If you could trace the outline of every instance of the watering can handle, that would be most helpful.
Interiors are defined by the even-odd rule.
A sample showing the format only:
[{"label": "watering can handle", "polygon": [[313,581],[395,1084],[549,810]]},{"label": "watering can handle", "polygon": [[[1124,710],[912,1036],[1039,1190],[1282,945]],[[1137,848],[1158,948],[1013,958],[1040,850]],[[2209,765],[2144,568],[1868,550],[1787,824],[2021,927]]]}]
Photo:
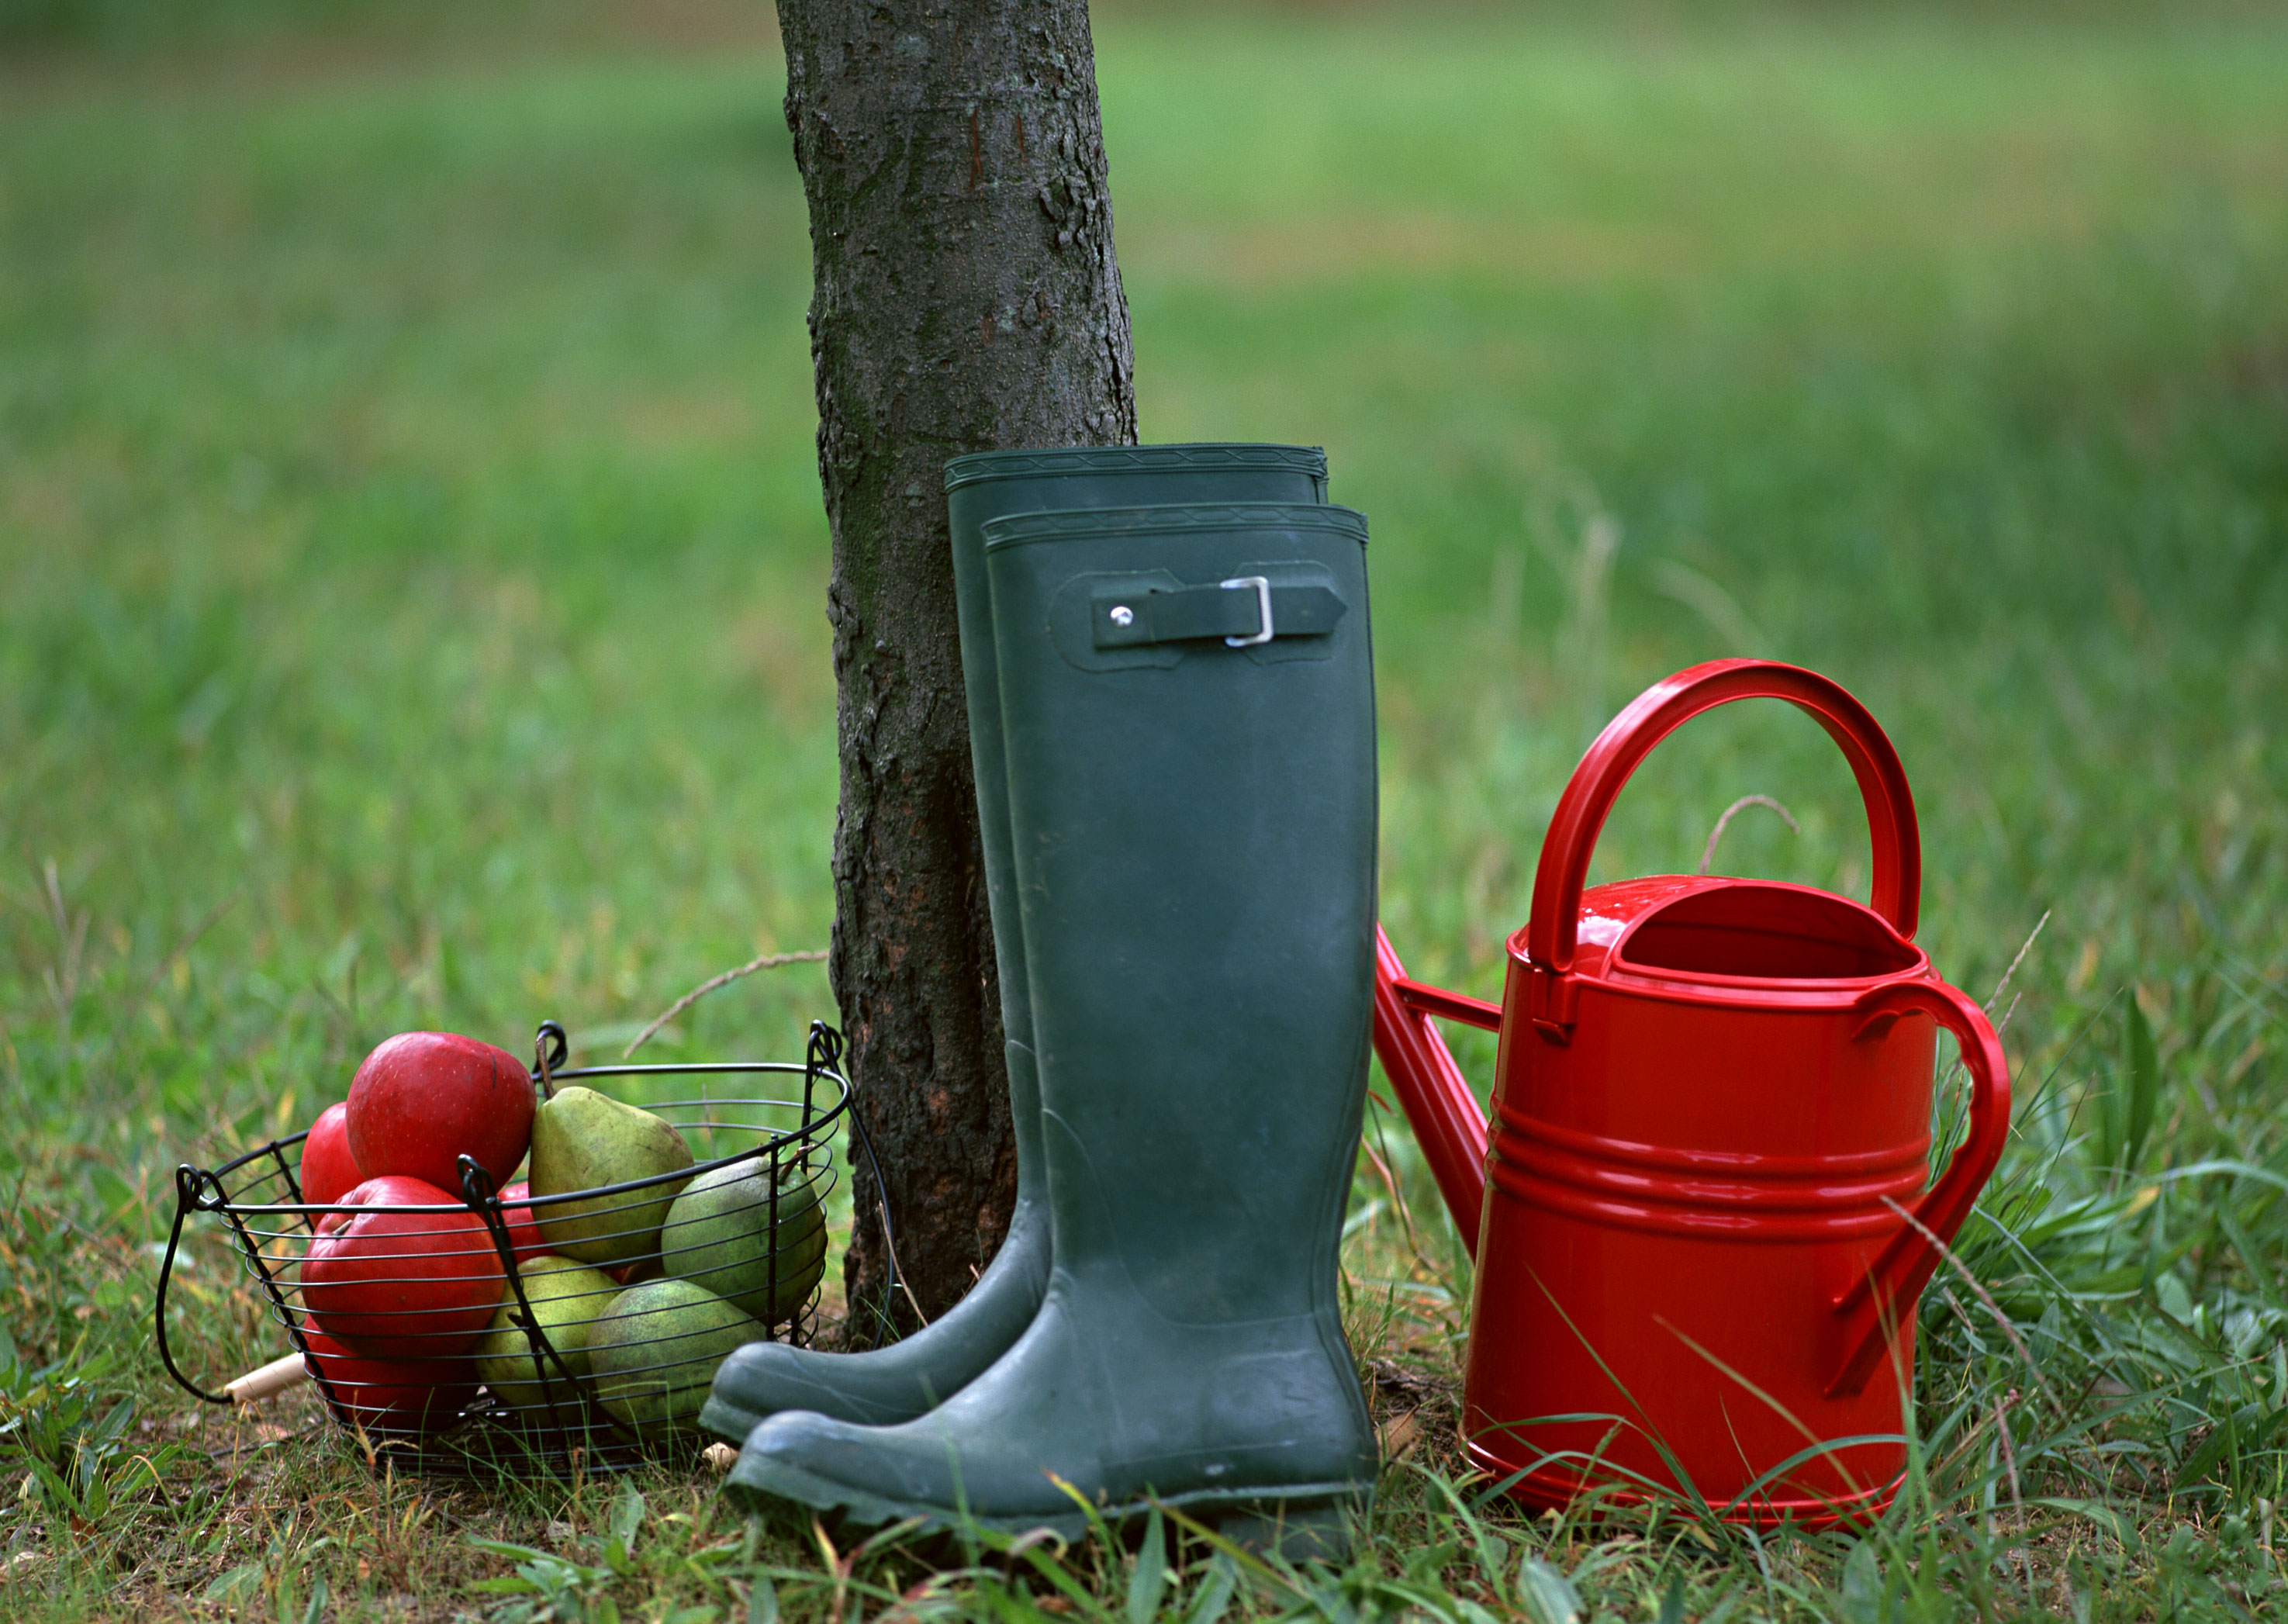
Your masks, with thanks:
[{"label": "watering can handle", "polygon": [[1637,766],[1671,732],[1709,709],[1751,697],[1789,701],[1818,721],[1846,755],[1859,785],[1869,819],[1873,874],[1871,907],[1907,939],[1917,929],[1920,878],[1919,832],[1910,788],[1895,750],[1871,713],[1844,688],[1815,672],[1775,661],[1734,658],[1708,662],[1678,672],[1648,689],[1609,723],[1582,758],[1553,816],[1537,867],[1528,929],[1527,957],[1547,976],[1561,978],[1570,972],[1576,952],[1580,900],[1593,849],[1609,809]]},{"label": "watering can handle", "polygon": [[2002,1046],[1984,1012],[1968,995],[1940,981],[1895,982],[1871,990],[1854,1008],[1861,1020],[1856,1037],[1879,1037],[1903,1015],[1926,1012],[1955,1034],[1971,1081],[1967,1133],[1938,1182],[1927,1192],[1864,1274],[1835,1305],[1841,1359],[1825,1390],[1830,1398],[1855,1394],[1863,1388],[1971,1210],[2005,1147],[2010,1119],[2010,1085]]}]

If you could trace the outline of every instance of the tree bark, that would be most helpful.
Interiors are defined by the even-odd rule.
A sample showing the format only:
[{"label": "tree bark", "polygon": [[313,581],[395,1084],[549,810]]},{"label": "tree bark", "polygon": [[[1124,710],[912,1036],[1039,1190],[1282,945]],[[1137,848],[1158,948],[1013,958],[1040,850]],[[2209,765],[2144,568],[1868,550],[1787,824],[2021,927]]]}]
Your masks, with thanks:
[{"label": "tree bark", "polygon": [[[833,542],[828,614],[833,632],[841,790],[833,853],[837,909],[830,965],[862,1120],[886,1187],[899,1274],[923,1313],[933,1318],[967,1289],[1006,1232],[1016,1184],[997,982],[977,823],[941,471],[948,457],[972,450],[1134,442],[1130,327],[1116,265],[1086,0],[778,0],[787,73],[785,110],[808,206],[815,283],[810,315],[822,485]],[[856,1224],[846,1266],[851,1346],[916,1324],[905,1291],[893,1292],[870,1166],[853,1143]]]}]

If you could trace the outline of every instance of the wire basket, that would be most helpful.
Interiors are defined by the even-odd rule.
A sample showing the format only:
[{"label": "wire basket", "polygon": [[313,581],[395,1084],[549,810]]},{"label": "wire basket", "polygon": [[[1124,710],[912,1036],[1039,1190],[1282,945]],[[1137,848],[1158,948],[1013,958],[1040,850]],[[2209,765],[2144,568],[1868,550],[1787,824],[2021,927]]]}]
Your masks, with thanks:
[{"label": "wire basket", "polygon": [[534,1198],[497,1191],[483,1168],[462,1155],[460,1203],[351,1207],[306,1204],[297,1176],[301,1134],[270,1142],[211,1171],[185,1165],[177,1169],[178,1212],[156,1286],[156,1343],[170,1375],[202,1400],[229,1405],[179,1370],[167,1343],[167,1292],[185,1223],[193,1211],[218,1216],[339,1428],[361,1438],[373,1459],[440,1470],[624,1467],[689,1445],[716,1367],[734,1347],[765,1339],[806,1346],[814,1332],[827,1246],[825,1204],[836,1179],[830,1137],[851,1104],[838,1032],[814,1021],[805,1061],[562,1067],[569,1044],[552,1020],[540,1026],[532,1081],[545,1096],[574,1083],[612,1097],[635,1079],[696,1079],[695,1097],[640,1102],[684,1137],[693,1165],[648,1178]]}]

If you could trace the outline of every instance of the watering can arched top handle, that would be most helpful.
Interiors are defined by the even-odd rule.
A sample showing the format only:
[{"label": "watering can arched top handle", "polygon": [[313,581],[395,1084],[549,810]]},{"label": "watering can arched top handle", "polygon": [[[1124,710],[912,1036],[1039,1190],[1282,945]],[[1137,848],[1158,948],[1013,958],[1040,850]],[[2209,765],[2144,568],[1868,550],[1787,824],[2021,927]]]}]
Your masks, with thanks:
[{"label": "watering can arched top handle", "polygon": [[1553,813],[1537,867],[1527,935],[1528,958],[1539,969],[1561,977],[1570,970],[1576,953],[1580,901],[1594,846],[1614,801],[1644,757],[1673,730],[1708,709],[1746,698],[1786,700],[1814,717],[1842,749],[1859,786],[1868,815],[1873,871],[1871,907],[1904,938],[1911,939],[1917,928],[1920,880],[1919,830],[1910,789],[1895,749],[1867,709],[1834,681],[1807,669],[1766,660],[1731,659],[1704,663],[1676,673],[1647,690],[1613,719],[1585,754]]}]

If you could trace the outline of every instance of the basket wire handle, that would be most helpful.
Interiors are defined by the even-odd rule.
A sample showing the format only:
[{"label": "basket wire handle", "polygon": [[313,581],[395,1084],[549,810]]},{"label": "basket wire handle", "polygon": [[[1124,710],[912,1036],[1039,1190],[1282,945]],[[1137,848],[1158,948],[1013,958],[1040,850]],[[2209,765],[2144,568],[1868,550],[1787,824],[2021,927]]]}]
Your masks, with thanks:
[{"label": "basket wire handle", "polygon": [[[465,1152],[456,1157],[464,1199],[481,1220],[503,1263],[506,1280],[516,1304],[510,1316],[512,1326],[524,1332],[551,1420],[560,1432],[567,1432],[561,1410],[568,1406],[578,1414],[585,1408],[579,1403],[580,1385],[533,1312],[507,1227],[502,1203],[489,1171]],[[552,1021],[544,1024],[538,1046],[544,1076],[550,1068],[547,1040],[552,1027],[559,1044],[563,1042],[562,1029]],[[624,1440],[640,1443],[637,1434],[606,1410],[602,1418]],[[558,1397],[560,1379],[568,1397]],[[549,1367],[554,1366],[558,1376],[552,1378]],[[561,1063],[561,1047],[555,1058]]]},{"label": "basket wire handle", "polygon": [[[886,1188],[879,1161],[868,1134],[854,1087],[850,1099],[850,1122],[865,1153],[877,1190],[889,1286],[893,1292],[902,1290],[925,1327],[929,1323],[903,1279],[897,1261]],[[839,1032],[821,1020],[813,1019],[806,1058],[806,1097],[811,1075],[822,1067],[835,1068],[844,1053],[844,1041]]]},{"label": "basket wire handle", "polygon": [[532,1073],[540,1087],[544,1099],[553,1098],[554,1090],[552,1074],[568,1058],[568,1038],[564,1027],[552,1018],[542,1021],[536,1034],[536,1066]]},{"label": "basket wire handle", "polygon": [[187,1163],[179,1165],[176,1173],[178,1208],[160,1270],[155,1293],[155,1329],[157,1350],[169,1375],[180,1386],[203,1401],[228,1407],[234,1403],[229,1395],[209,1392],[182,1373],[172,1358],[167,1334],[167,1302],[170,1281],[187,1214],[203,1207],[202,1187],[212,1176]]}]

